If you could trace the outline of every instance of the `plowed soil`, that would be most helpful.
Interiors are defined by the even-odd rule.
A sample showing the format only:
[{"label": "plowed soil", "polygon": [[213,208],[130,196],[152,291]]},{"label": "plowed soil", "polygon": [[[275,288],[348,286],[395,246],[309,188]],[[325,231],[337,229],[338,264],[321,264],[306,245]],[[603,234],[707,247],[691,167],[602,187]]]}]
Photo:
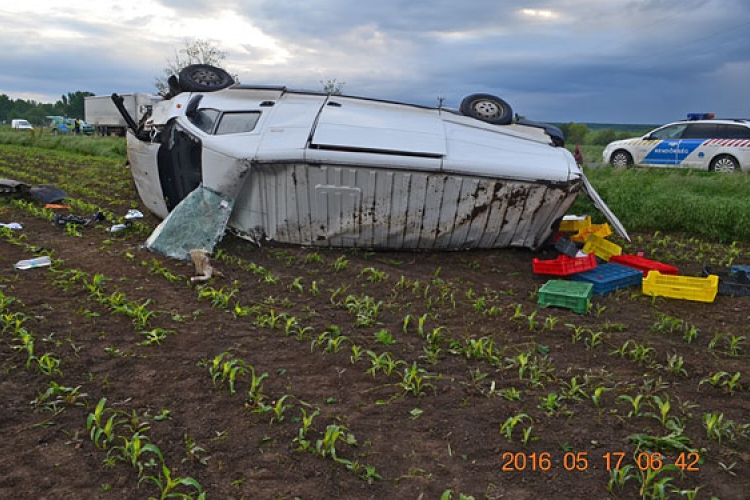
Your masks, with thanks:
[{"label": "plowed soil", "polygon": [[[0,200],[0,223],[20,222],[22,230],[4,230],[0,245],[0,286],[3,320],[0,338],[0,497],[11,499],[123,499],[166,498],[170,493],[219,499],[431,499],[464,497],[513,499],[586,498],[684,498],[698,487],[698,498],[744,499],[750,485],[750,379],[748,329],[750,298],[718,295],[711,303],[646,296],[637,285],[593,297],[588,312],[580,314],[563,307],[540,307],[538,289],[553,277],[534,274],[531,260],[557,257],[554,248],[538,252],[516,249],[438,253],[373,252],[256,246],[228,234],[210,259],[217,274],[205,282],[190,283],[196,271],[192,263],[170,260],[140,247],[159,220],[148,214],[129,229],[112,234],[106,230],[132,207],[140,207],[126,168],[109,166],[95,190],[77,190],[75,174],[62,186],[73,198],[97,205],[110,219],[68,228],[52,224],[39,205]],[[700,276],[705,263],[722,270],[733,264],[750,264],[750,249],[746,244],[722,245],[659,233],[635,235],[623,249],[676,265],[683,276]],[[42,154],[33,168],[18,168],[15,178],[28,182],[63,182],[66,165],[49,164]],[[17,271],[12,264],[44,253],[53,256],[53,266]],[[1,176],[10,177],[7,152]],[[92,422],[98,403],[104,419]],[[90,216],[74,208],[57,212]]]}]

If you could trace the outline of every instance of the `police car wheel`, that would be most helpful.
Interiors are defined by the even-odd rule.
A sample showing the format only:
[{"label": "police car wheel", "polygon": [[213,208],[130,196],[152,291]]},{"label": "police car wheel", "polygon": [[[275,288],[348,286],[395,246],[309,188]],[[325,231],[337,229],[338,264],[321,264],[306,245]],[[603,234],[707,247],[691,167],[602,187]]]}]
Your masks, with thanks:
[{"label": "police car wheel", "polygon": [[633,160],[631,155],[628,152],[620,150],[615,152],[611,157],[610,161],[611,165],[615,168],[626,168],[633,164]]},{"label": "police car wheel", "polygon": [[710,166],[710,170],[715,172],[724,173],[731,173],[740,172],[740,167],[736,160],[730,156],[726,155],[722,155],[712,160]]}]

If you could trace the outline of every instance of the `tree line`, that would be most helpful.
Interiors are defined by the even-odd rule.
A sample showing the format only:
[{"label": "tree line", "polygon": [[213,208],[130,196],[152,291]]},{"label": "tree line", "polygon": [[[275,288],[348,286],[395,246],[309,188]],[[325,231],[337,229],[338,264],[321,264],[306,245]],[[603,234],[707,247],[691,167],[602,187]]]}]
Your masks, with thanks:
[{"label": "tree line", "polygon": [[16,99],[12,99],[5,94],[0,94],[0,123],[9,123],[14,119],[25,119],[34,125],[40,125],[46,122],[46,116],[63,116],[73,118],[84,119],[84,97],[95,95],[91,92],[79,91],[63,94],[60,99],[53,104],[49,103],[40,103],[33,100]]}]

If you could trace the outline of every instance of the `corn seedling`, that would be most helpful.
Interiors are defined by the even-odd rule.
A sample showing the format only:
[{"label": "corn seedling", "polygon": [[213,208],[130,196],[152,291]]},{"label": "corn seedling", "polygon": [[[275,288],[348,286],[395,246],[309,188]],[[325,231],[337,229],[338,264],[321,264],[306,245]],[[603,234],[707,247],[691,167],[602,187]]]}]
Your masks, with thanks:
[{"label": "corn seedling", "polygon": [[[123,445],[119,446],[114,446],[108,453],[108,458],[113,458],[117,460],[122,460],[138,471],[138,477],[142,476],[145,468],[155,466],[154,456],[158,458],[159,462],[163,462],[163,458],[161,450],[155,445],[149,442],[149,438],[136,430],[130,438],[122,437]],[[146,461],[145,458],[147,454],[152,454],[151,458]]]},{"label": "corn seedling", "polygon": [[417,366],[416,361],[409,367],[404,369],[402,379],[397,385],[401,388],[404,394],[410,393],[414,396],[421,396],[428,387],[434,387],[426,381],[434,377],[429,375],[426,370]]},{"label": "corn seedling", "polygon": [[366,295],[361,297],[357,297],[353,295],[348,295],[344,302],[345,306],[349,313],[355,316],[355,325],[363,327],[372,326],[375,322],[378,316],[383,303],[382,301],[376,301],[371,297]]},{"label": "corn seedling", "polygon": [[584,344],[587,350],[592,350],[602,345],[603,342],[604,332],[600,331],[598,332],[594,332],[591,330],[587,330],[588,336],[584,340]]},{"label": "corn seedling", "polygon": [[630,410],[627,417],[635,417],[642,416],[642,410],[643,394],[638,394],[634,397],[627,395],[620,395],[617,399],[621,401],[625,401],[630,404]]},{"label": "corn seedling", "polygon": [[101,449],[105,449],[115,440],[115,428],[126,421],[120,417],[119,412],[105,407],[106,403],[106,398],[101,398],[95,408],[93,413],[90,413],[87,418],[87,431],[89,432],[90,438],[96,447]]},{"label": "corn seedling", "polygon": [[325,332],[321,333],[318,338],[312,341],[311,346],[311,351],[313,351],[316,346],[323,346],[323,352],[330,353],[338,352],[345,342],[349,341],[348,337],[341,335],[337,326],[333,331],[329,326]]},{"label": "corn seedling", "polygon": [[295,291],[298,293],[304,293],[304,287],[302,284],[302,278],[297,276],[289,286],[288,289],[291,291]]},{"label": "corn seedling", "polygon": [[336,446],[340,439],[341,440],[348,444],[356,444],[356,440],[353,435],[349,434],[345,426],[336,424],[331,424],[327,426],[326,431],[322,439],[317,440],[315,449],[318,454],[323,457],[331,457],[334,461],[338,461]]},{"label": "corn seedling", "polygon": [[703,379],[699,382],[699,386],[707,383],[713,386],[713,387],[722,388],[731,395],[734,391],[742,388],[738,381],[741,376],[741,372],[737,372],[733,375],[723,371],[715,373],[708,377]]},{"label": "corn seedling", "polygon": [[199,299],[206,299],[210,301],[212,308],[228,310],[230,309],[230,300],[240,291],[235,286],[226,292],[224,287],[217,289],[210,286],[199,287],[198,295]]},{"label": "corn seedling", "polygon": [[311,442],[306,438],[312,426],[314,418],[321,413],[317,409],[313,412],[309,416],[304,408],[299,408],[303,415],[301,416],[302,426],[299,428],[297,437],[292,441],[298,444],[298,451],[312,451]]},{"label": "corn seedling", "polygon": [[60,386],[56,381],[50,381],[48,388],[44,392],[39,394],[32,402],[36,407],[57,414],[63,410],[59,406],[63,404],[68,405],[80,405],[84,404],[83,399],[88,395],[85,393],[80,393],[81,386],[73,387]]},{"label": "corn seedling", "polygon": [[575,376],[571,378],[570,383],[562,382],[564,389],[561,390],[561,398],[566,399],[570,399],[580,401],[585,398],[589,397],[587,393],[584,390],[586,382],[582,384],[578,382],[578,377]]},{"label": "corn seedling", "polygon": [[395,341],[390,333],[386,329],[382,329],[374,334],[376,342],[385,345],[390,345],[395,344]]},{"label": "corn seedling", "polygon": [[184,434],[183,439],[186,451],[186,457],[182,462],[196,462],[206,466],[211,456],[206,456],[207,450],[196,443],[195,438],[187,434]]},{"label": "corn seedling", "polygon": [[344,270],[347,266],[349,262],[347,258],[343,255],[340,255],[332,265],[333,268],[337,271],[339,271]]},{"label": "corn seedling", "polygon": [[263,314],[258,314],[256,317],[255,324],[260,327],[264,327],[274,329],[280,328],[284,324],[288,318],[287,314],[283,312],[278,314],[276,314],[274,309],[270,309],[267,313]]},{"label": "corn seedling", "polygon": [[176,333],[174,331],[161,328],[157,327],[146,331],[141,331],[140,334],[146,339],[138,344],[142,346],[159,345],[167,338],[167,335]]},{"label": "corn seedling", "polygon": [[[646,468],[640,468],[637,478],[641,485],[640,494],[643,499],[656,500],[662,500],[667,498],[668,494],[667,488],[675,478],[668,476],[657,479],[662,474],[668,471],[678,470],[676,466],[670,464],[663,466],[661,455],[655,453],[649,460],[654,462],[655,466]],[[644,456],[641,453],[639,457]]]},{"label": "corn seedling", "polygon": [[372,267],[366,267],[360,272],[359,276],[366,276],[366,279],[371,282],[381,282],[387,279],[388,275],[384,271],[380,271]]},{"label": "corn seedling", "polygon": [[622,490],[627,482],[638,477],[634,471],[635,466],[631,464],[627,464],[620,468],[612,468],[608,471],[610,476],[607,484],[607,488],[610,493],[615,494],[617,490]]},{"label": "corn seedling", "polygon": [[548,395],[540,398],[540,403],[537,407],[545,411],[549,417],[554,415],[560,411],[563,407],[561,403],[561,398],[555,393],[549,393]]},{"label": "corn seedling", "polygon": [[602,403],[601,399],[604,393],[610,389],[604,386],[599,386],[595,388],[590,397],[592,401],[597,408],[601,408],[601,403]]},{"label": "corn seedling", "polygon": [[193,499],[194,497],[190,495],[176,491],[179,487],[185,487],[194,490],[197,494],[196,500],[206,500],[206,495],[199,482],[191,477],[172,477],[172,472],[166,465],[162,463],[161,472],[157,475],[143,476],[139,482],[144,481],[149,481],[155,484],[160,493],[159,500],[165,500],[171,498]]},{"label": "corn seedling", "polygon": [[510,417],[500,426],[500,432],[505,434],[507,440],[512,442],[512,435],[515,428],[518,424],[528,420],[531,424],[535,423],[532,417],[525,413],[520,413]]},{"label": "corn seedling", "polygon": [[703,424],[706,429],[708,439],[716,440],[720,446],[723,439],[727,438],[731,440],[735,439],[735,429],[736,425],[734,421],[730,420],[724,421],[724,413],[715,411],[710,413],[704,413],[702,419]]},{"label": "corn seedling", "polygon": [[683,357],[676,354],[673,354],[667,357],[667,364],[664,366],[658,366],[664,369],[668,372],[674,375],[683,376],[688,376],[686,369],[684,367],[684,361]]},{"label": "corn seedling", "polygon": [[40,372],[48,376],[57,375],[62,375],[62,371],[60,369],[61,360],[53,355],[54,354],[47,353],[37,358],[32,358],[37,362],[37,366]]},{"label": "corn seedling", "polygon": [[142,261],[141,264],[145,266],[150,266],[150,274],[162,276],[166,279],[171,282],[175,282],[183,280],[184,278],[173,273],[167,268],[157,259],[153,259],[150,261]]},{"label": "corn seedling", "polygon": [[261,403],[257,408],[252,411],[255,413],[273,413],[270,423],[276,422],[280,422],[284,420],[284,413],[293,405],[285,405],[284,402],[290,395],[285,395],[268,405],[266,405]]},{"label": "corn seedling", "polygon": [[267,372],[257,375],[253,366],[248,364],[247,368],[251,378],[249,388],[247,394],[247,403],[249,406],[254,408],[260,406],[266,397],[262,391],[262,381],[269,376]]},{"label": "corn seedling", "polygon": [[504,399],[508,401],[521,401],[521,392],[513,387],[505,388],[498,391],[498,394]]},{"label": "corn seedling", "polygon": [[229,352],[224,352],[214,357],[209,367],[209,371],[214,385],[228,383],[230,394],[235,395],[235,383],[237,378],[247,373],[247,367],[242,359],[233,358]]},{"label": "corn seedling", "polygon": [[746,340],[746,336],[740,336],[730,335],[728,342],[727,350],[729,355],[734,357],[738,357],[742,353],[744,344]]}]

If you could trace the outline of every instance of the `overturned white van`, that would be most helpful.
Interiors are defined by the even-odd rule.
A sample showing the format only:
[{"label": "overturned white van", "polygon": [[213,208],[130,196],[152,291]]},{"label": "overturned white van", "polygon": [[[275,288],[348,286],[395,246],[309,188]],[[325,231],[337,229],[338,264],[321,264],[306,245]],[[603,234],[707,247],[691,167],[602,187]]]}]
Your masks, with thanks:
[{"label": "overturned white van", "polygon": [[147,247],[176,258],[188,259],[191,248],[212,249],[227,227],[258,245],[267,241],[310,246],[379,249],[451,249],[517,247],[537,248],[548,241],[580,191],[586,192],[621,236],[628,238],[624,228],[591,187],[570,152],[560,146],[562,139],[558,129],[542,124],[514,120],[510,106],[499,98],[482,94],[466,97],[459,110],[432,108],[380,100],[270,87],[234,85],[227,73],[217,68],[200,65],[188,67],[170,81],[172,93],[154,106],[151,114],[138,124],[129,118],[128,155],[138,193],[146,207],[164,220],[148,240]]}]

